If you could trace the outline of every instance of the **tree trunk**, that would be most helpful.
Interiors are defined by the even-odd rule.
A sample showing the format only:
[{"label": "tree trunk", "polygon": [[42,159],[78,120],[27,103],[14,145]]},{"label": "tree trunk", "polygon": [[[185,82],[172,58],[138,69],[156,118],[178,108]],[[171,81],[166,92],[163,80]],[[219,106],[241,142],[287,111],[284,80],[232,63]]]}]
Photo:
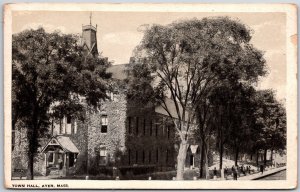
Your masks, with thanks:
[{"label": "tree trunk", "polygon": [[34,157],[33,159],[33,154],[30,154],[30,151],[28,154],[27,170],[27,175],[26,173],[27,180],[33,180],[33,163]]},{"label": "tree trunk", "polygon": [[220,150],[220,160],[219,169],[222,170],[222,164],[223,150],[223,144],[222,139],[221,137]]},{"label": "tree trunk", "polygon": [[202,142],[201,149],[201,156],[199,170],[200,168],[200,178],[204,177],[203,176],[203,170],[204,156],[204,152],[205,148],[204,150],[205,146],[204,148],[204,142]]},{"label": "tree trunk", "polygon": [[208,159],[208,155],[209,151],[208,144],[206,145],[205,156],[205,171],[206,179],[208,180],[210,175],[209,174],[209,167],[208,162],[209,164]]},{"label": "tree trunk", "polygon": [[35,128],[31,129],[33,130],[28,130],[27,133],[28,144],[27,161],[27,175],[26,173],[27,180],[33,180],[34,176],[33,175],[34,154],[34,150],[35,146],[34,147],[35,141],[35,136],[34,132]]},{"label": "tree trunk", "polygon": [[237,148],[235,152],[235,166],[237,166],[238,162],[239,149]]},{"label": "tree trunk", "polygon": [[29,129],[27,131],[28,153],[27,151],[27,155],[28,157],[27,168],[27,180],[32,180],[34,179],[34,175],[33,171],[34,167],[34,156],[36,152],[38,145],[38,133],[39,125],[38,121],[39,111],[38,106],[35,100],[34,101],[33,113],[31,121],[31,125],[29,125],[28,124],[28,128],[31,126],[32,126],[32,129]]},{"label": "tree trunk", "polygon": [[256,156],[256,166],[260,165],[259,164],[259,153],[257,149]]},{"label": "tree trunk", "polygon": [[265,148],[264,153],[264,164],[266,167],[267,161],[267,150]]},{"label": "tree trunk", "polygon": [[176,176],[177,180],[183,180],[183,176],[184,172],[185,163],[187,152],[187,150],[188,146],[187,141],[181,141],[178,154],[177,159],[177,174]]},{"label": "tree trunk", "polygon": [[271,153],[270,159],[273,164],[273,150],[272,148]]}]

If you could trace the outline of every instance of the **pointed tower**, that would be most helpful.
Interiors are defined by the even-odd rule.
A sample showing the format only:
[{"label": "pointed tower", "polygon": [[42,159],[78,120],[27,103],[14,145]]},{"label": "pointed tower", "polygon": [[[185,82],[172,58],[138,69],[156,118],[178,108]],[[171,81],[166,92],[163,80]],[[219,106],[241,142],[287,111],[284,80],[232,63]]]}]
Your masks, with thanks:
[{"label": "pointed tower", "polygon": [[97,41],[97,24],[96,27],[94,27],[91,22],[91,19],[92,15],[90,15],[90,23],[91,24],[82,26],[82,45],[86,51],[88,56],[89,55],[98,56]]}]

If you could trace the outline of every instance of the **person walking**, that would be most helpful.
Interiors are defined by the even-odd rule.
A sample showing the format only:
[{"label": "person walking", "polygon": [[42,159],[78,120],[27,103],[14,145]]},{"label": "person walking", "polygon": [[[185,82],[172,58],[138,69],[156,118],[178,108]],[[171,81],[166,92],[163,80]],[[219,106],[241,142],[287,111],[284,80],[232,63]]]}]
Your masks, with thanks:
[{"label": "person walking", "polygon": [[224,177],[226,181],[227,179],[228,170],[227,166],[224,168]]},{"label": "person walking", "polygon": [[263,174],[264,168],[264,166],[262,165],[260,165],[260,170],[261,174]]},{"label": "person walking", "polygon": [[216,179],[217,177],[217,172],[216,167],[214,167],[213,174],[213,178]]},{"label": "person walking", "polygon": [[245,165],[242,165],[241,170],[244,176],[246,175],[246,170],[244,166]]},{"label": "person walking", "polygon": [[237,174],[238,176],[237,170],[238,172],[238,167],[234,167],[233,165],[233,176],[234,180],[237,180]]}]

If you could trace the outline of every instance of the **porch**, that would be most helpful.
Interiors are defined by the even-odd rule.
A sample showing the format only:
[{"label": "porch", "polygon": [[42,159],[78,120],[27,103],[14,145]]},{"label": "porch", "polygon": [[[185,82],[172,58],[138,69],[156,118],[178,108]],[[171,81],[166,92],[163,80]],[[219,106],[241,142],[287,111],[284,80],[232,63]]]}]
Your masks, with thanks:
[{"label": "porch", "polygon": [[67,176],[70,170],[70,169],[75,168],[76,164],[77,157],[79,153],[79,151],[72,141],[71,141],[69,137],[63,136],[57,136],[51,138],[47,145],[43,148],[42,153],[44,153],[44,171],[43,175],[48,176],[53,176],[57,177],[62,176]]}]

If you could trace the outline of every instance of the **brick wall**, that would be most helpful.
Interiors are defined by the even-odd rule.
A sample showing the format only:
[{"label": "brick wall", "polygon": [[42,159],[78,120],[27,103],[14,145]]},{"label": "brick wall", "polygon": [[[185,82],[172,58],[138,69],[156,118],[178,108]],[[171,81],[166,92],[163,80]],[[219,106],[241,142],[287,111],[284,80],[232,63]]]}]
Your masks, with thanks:
[{"label": "brick wall", "polygon": [[174,147],[175,141],[175,135],[173,123],[170,119],[165,116],[155,113],[154,106],[149,104],[145,106],[144,104],[133,101],[129,101],[127,110],[126,129],[126,152],[122,159],[122,165],[154,165],[157,167],[174,167],[175,163],[176,155]]}]

